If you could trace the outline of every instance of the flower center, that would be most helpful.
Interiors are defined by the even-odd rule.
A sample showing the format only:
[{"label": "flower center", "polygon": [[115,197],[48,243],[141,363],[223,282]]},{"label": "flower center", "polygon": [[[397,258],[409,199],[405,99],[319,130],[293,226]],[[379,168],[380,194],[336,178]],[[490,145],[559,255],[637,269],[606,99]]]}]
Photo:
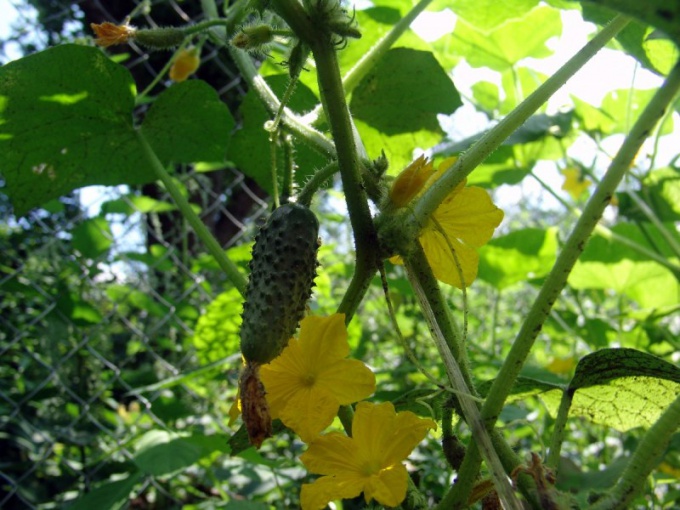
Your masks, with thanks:
[{"label": "flower center", "polygon": [[364,463],[361,470],[361,475],[368,477],[378,474],[381,470],[381,463],[377,460],[372,460]]},{"label": "flower center", "polygon": [[316,375],[311,373],[307,373],[309,374],[305,374],[302,378],[302,385],[308,387],[313,387],[316,381]]}]

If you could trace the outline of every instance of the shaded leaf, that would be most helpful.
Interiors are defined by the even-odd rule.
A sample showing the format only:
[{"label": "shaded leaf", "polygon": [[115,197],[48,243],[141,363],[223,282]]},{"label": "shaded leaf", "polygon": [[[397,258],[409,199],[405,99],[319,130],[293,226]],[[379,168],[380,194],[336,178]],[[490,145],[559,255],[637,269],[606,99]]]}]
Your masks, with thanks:
[{"label": "shaded leaf", "polygon": [[189,163],[197,161],[224,161],[229,139],[235,123],[226,106],[221,102],[217,93],[211,86],[200,80],[189,80],[184,82],[174,84],[162,93],[155,101],[144,119],[141,130],[162,162]]},{"label": "shaded leaf", "polygon": [[122,479],[102,484],[92,490],[76,500],[72,505],[67,506],[68,510],[91,510],[96,508],[98,510],[117,510],[121,508],[128,502],[130,494],[142,477],[141,472],[135,472]]},{"label": "shaded leaf", "polygon": [[[266,191],[271,194],[273,189],[270,133],[264,129],[264,124],[273,118],[262,104],[255,91],[251,88],[244,98],[240,108],[243,119],[242,128],[235,133],[230,146],[229,157],[240,170],[253,179]],[[322,167],[325,161],[315,150],[304,144],[299,143],[295,144],[295,160],[297,167],[294,177],[294,183],[299,186],[305,183],[315,170]],[[290,109],[298,113],[311,111],[318,101],[316,97],[307,87],[299,83],[288,105]],[[282,96],[289,81],[288,74],[265,77],[267,82],[278,97]],[[279,186],[280,190],[283,180],[282,170],[284,165],[282,146],[277,148],[277,163]]]},{"label": "shaded leaf", "polygon": [[16,60],[0,68],[0,166],[7,181],[7,189],[17,215],[22,215],[32,208],[84,185],[95,184],[143,183],[153,180],[153,174],[142,162],[143,156],[134,137],[131,114],[134,106],[134,83],[128,70],[112,62],[98,49],[76,45],[62,45]]},{"label": "shaded leaf", "polygon": [[405,48],[397,48],[389,51],[361,81],[354,91],[351,103],[351,109],[355,117],[381,132],[389,136],[426,130],[437,133],[442,132],[437,119],[437,114],[452,114],[462,103],[460,97],[453,83],[434,57],[432,53]]},{"label": "shaded leaf", "polygon": [[72,241],[73,247],[81,253],[86,258],[94,259],[108,251],[112,243],[112,235],[109,224],[103,217],[96,217],[85,220],[72,230]]},{"label": "shaded leaf", "polygon": [[215,452],[228,453],[227,436],[218,434],[209,436],[201,434],[194,434],[190,436],[181,436],[160,430],[152,430],[143,435],[136,444],[136,452],[134,458],[134,462],[144,473],[155,476],[164,476],[184,470],[201,459]]}]

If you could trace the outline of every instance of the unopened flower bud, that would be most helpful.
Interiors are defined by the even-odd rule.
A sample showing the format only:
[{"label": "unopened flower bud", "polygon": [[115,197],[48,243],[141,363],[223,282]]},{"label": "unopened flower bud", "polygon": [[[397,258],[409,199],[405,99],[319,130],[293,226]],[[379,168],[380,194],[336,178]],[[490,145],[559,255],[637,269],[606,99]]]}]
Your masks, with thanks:
[{"label": "unopened flower bud", "polygon": [[190,48],[180,51],[178,55],[177,55],[169,72],[169,77],[176,82],[183,82],[191,75],[195,73],[200,64],[200,56],[198,48]]}]

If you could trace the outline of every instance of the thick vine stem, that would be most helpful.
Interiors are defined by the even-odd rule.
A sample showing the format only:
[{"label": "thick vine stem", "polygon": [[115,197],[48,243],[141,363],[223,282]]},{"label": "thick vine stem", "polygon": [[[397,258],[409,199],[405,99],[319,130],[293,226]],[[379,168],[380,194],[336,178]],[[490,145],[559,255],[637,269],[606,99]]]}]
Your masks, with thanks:
[{"label": "thick vine stem", "polygon": [[246,278],[240,273],[236,264],[229,259],[217,241],[193,210],[160,161],[141,131],[136,129],[137,137],[149,163],[180,210],[183,216],[191,226],[196,234],[203,242],[220,267],[241,295],[245,296]]},{"label": "thick vine stem", "polygon": [[321,99],[330,125],[337,154],[337,159],[350,220],[353,229],[356,252],[356,271],[339,309],[350,319],[364,295],[377,268],[376,253],[377,238],[366,194],[363,187],[360,170],[361,166],[354,137],[352,122],[346,101],[338,64],[332,33],[325,27],[312,23],[308,14],[297,0],[274,0],[273,6],[300,39],[309,46],[315,59]]},{"label": "thick vine stem", "polygon": [[678,396],[672,404],[668,407],[657,421],[645,434],[628,462],[626,468],[618,482],[608,494],[592,506],[590,510],[623,510],[630,507],[630,503],[643,487],[646,480],[653,468],[657,465],[664,450],[667,446],[673,434],[678,430],[680,422],[680,396]]},{"label": "thick vine stem", "polygon": [[[417,17],[428,7],[432,0],[422,0],[416,5],[402,18],[379,40],[367,51],[345,75],[342,80],[345,93],[349,94],[363,78],[406,31]],[[314,108],[314,110],[305,116],[305,119],[314,124],[318,120],[322,110],[321,104]]]},{"label": "thick vine stem", "polygon": [[410,224],[411,228],[426,224],[428,219],[440,204],[457,185],[461,182],[511,134],[517,129],[582,67],[593,56],[629,22],[629,18],[619,15],[604,28],[561,68],[493,128],[489,131],[465,153],[461,154],[451,168],[414,202],[413,214],[405,215],[404,220]]},{"label": "thick vine stem", "polygon": [[[585,244],[595,228],[619,183],[632,164],[643,142],[650,134],[680,89],[680,62],[673,69],[662,86],[643,111],[616,155],[602,180],[587,203],[580,218],[568,238],[554,265],[531,308],[489,392],[482,410],[482,417],[488,426],[492,426],[495,422],[532,346],[552,308],[554,303],[561,292],[574,265],[584,248]],[[478,471],[481,461],[479,454],[474,454],[475,450],[470,448],[461,468],[461,477],[466,469],[473,473]],[[453,490],[467,490],[463,487],[454,486]]]},{"label": "thick vine stem", "polygon": [[[416,246],[405,260],[408,277],[417,297],[435,343],[441,357],[451,384],[462,409],[466,422],[470,428],[491,473],[494,485],[501,501],[506,509],[521,509],[522,507],[515,494],[481,418],[469,374],[464,375],[450,348],[446,337],[456,335],[439,288],[420,244],[416,242]],[[459,337],[455,345],[461,346]],[[439,508],[449,508],[440,504]]]}]

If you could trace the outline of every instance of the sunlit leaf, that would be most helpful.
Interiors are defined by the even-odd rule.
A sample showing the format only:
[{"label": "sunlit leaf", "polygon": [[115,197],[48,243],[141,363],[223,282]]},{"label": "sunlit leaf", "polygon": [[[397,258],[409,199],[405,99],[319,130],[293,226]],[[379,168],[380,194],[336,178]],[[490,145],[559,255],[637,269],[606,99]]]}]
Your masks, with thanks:
[{"label": "sunlit leaf", "polygon": [[519,282],[546,275],[552,268],[555,261],[557,250],[557,230],[553,228],[548,230],[534,229],[522,229],[492,240],[480,249],[479,278],[488,282],[499,288],[504,288]]},{"label": "sunlit leaf", "polygon": [[94,259],[107,252],[112,243],[112,235],[109,224],[103,217],[96,217],[84,221],[72,230],[72,239],[73,247],[81,253],[86,258]]},{"label": "sunlit leaf", "polygon": [[436,0],[431,4],[430,9],[438,10],[445,8],[452,8],[459,17],[481,30],[488,30],[508,21],[520,18],[530,11],[538,4],[538,0],[513,0],[509,1],[485,0],[457,0],[454,5],[448,0]]},{"label": "sunlit leaf", "polygon": [[240,337],[239,332],[241,323],[242,297],[235,288],[231,288],[216,297],[207,307],[205,312],[199,318],[196,325],[193,338],[193,345],[199,360],[203,363],[211,363],[239,352]]},{"label": "sunlit leaf", "polygon": [[545,46],[546,40],[560,35],[562,26],[559,11],[546,6],[542,6],[535,9],[520,19],[507,22],[490,31],[483,31],[476,28],[462,20],[458,20],[453,36],[456,42],[450,47],[454,54],[464,57],[472,67],[487,67],[499,71],[503,71],[514,65],[520,60],[527,57],[542,58],[550,56],[552,52]]},{"label": "sunlit leaf", "polygon": [[622,349],[604,349],[586,356],[580,360],[568,390],[573,393],[573,397],[570,414],[584,416],[596,423],[607,425],[621,431],[625,431],[640,426],[649,427],[655,422],[664,410],[677,396],[680,391],[680,368],[660,358],[637,350],[620,348]]}]

